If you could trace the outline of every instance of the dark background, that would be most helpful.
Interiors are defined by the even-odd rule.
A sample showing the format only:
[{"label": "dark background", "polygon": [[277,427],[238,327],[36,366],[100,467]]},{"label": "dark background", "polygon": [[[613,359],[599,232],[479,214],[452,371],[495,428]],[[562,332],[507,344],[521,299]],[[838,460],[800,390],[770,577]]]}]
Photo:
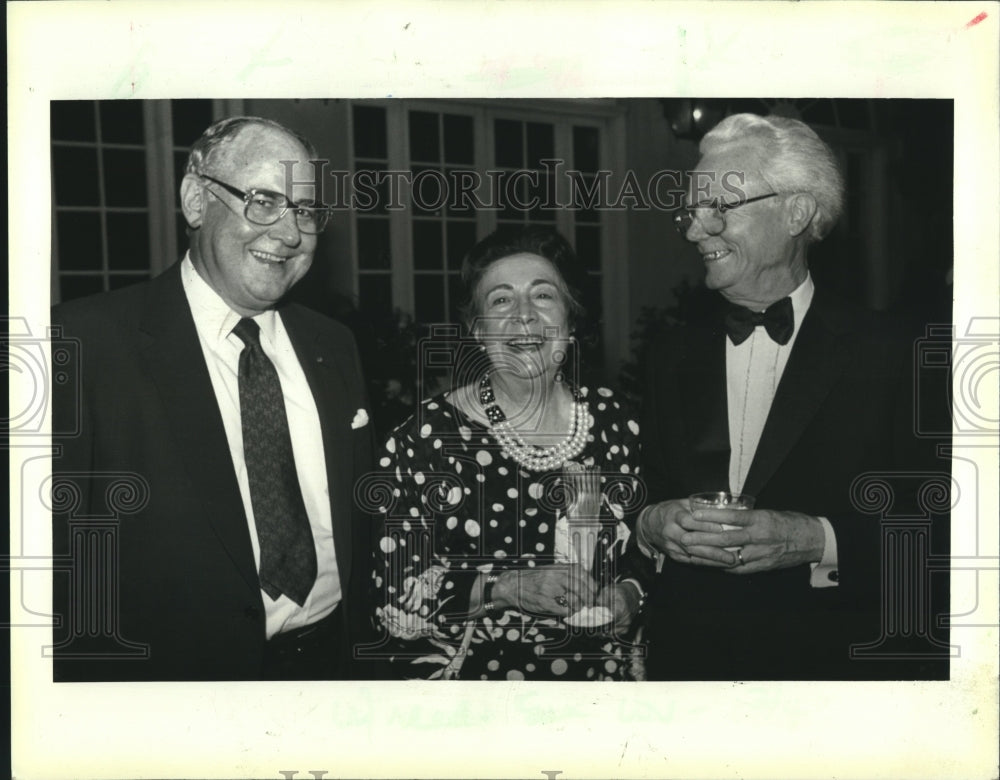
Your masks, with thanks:
[{"label": "dark background", "polygon": [[[626,166],[642,181],[659,169],[688,170],[698,161],[698,139],[726,115],[745,111],[797,116],[808,123],[839,153],[847,184],[846,212],[829,237],[811,249],[809,266],[817,284],[864,307],[888,312],[920,336],[926,323],[951,323],[954,108],[951,100],[913,99],[670,98],[597,100],[623,115]],[[161,271],[187,248],[176,192],[190,143],[214,120],[228,114],[226,100],[175,100],[171,101],[54,101],[51,105],[53,200],[53,302],[135,283]],[[603,264],[624,263],[628,282],[628,312],[602,311],[601,275],[585,291],[591,326],[582,347],[583,380],[619,387],[639,401],[645,349],[661,327],[700,312],[714,296],[704,289],[702,264],[694,248],[675,233],[667,212],[631,210],[624,220],[628,257],[604,257]],[[392,274],[383,275],[381,293],[366,295],[374,276],[352,277],[345,264],[344,221],[358,217],[345,212],[322,238],[313,269],[292,296],[350,325],[358,338],[369,381],[377,430],[381,435],[410,413],[417,398],[448,381],[446,377],[418,373],[416,350],[429,322],[422,320],[419,285],[416,312],[394,311],[385,293]],[[245,113],[271,117],[303,132],[315,142],[321,156],[345,164],[344,157],[387,142],[365,101],[249,100],[238,105]],[[627,316],[632,339],[606,345],[600,336],[604,316]],[[411,101],[410,148],[415,160],[428,143],[419,101]],[[471,224],[449,250],[448,267],[480,236]],[[596,268],[580,231],[600,229],[578,222],[605,217],[576,216],[581,263]],[[539,212],[531,217],[550,224],[555,216]],[[498,139],[495,156],[498,161],[508,153]],[[537,101],[555,110],[567,101]],[[454,296],[443,317],[454,319]],[[495,134],[508,125],[510,120],[497,119]],[[157,257],[167,243],[175,256]],[[391,246],[380,262],[390,263]],[[153,213],[168,215],[157,223]]]}]

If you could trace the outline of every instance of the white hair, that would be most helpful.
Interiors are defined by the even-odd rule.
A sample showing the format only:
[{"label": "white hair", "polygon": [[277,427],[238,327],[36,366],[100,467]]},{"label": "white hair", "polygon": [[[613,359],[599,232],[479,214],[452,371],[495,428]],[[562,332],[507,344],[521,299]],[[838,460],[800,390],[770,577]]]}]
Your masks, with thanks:
[{"label": "white hair", "polygon": [[816,200],[817,209],[809,229],[809,238],[813,241],[821,240],[829,233],[842,212],[844,197],[844,181],[836,158],[830,147],[807,125],[799,120],[778,116],[761,116],[745,113],[728,116],[712,129],[701,141],[700,150],[703,155],[724,146],[748,145],[760,156],[761,172],[768,183],[779,193],[805,192]]},{"label": "white hair", "polygon": [[228,117],[216,122],[204,131],[191,148],[186,167],[186,173],[200,174],[212,171],[224,148],[233,142],[242,130],[251,126],[265,127],[280,131],[297,141],[306,149],[309,159],[315,159],[317,154],[314,146],[306,137],[274,120],[250,116]]}]

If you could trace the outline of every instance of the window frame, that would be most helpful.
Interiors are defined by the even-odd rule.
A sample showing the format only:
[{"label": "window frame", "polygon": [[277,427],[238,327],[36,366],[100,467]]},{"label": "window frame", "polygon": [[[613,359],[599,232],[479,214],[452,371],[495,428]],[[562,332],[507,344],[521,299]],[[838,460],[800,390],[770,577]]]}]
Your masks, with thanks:
[{"label": "window frame", "polygon": [[[172,101],[168,99],[142,101],[147,206],[141,207],[107,207],[102,162],[103,156],[99,154],[99,202],[96,206],[74,207],[57,206],[55,195],[55,176],[50,176],[51,210],[50,295],[53,305],[62,301],[60,282],[64,276],[84,276],[101,278],[103,290],[109,290],[111,276],[134,276],[136,281],[156,276],[180,259],[176,230],[176,220],[179,212],[178,191],[180,182],[175,181],[173,158]],[[102,234],[101,267],[90,270],[61,271],[57,219],[59,210],[97,211],[100,215]],[[110,270],[107,246],[107,214],[141,210],[146,211],[148,222],[148,268],[144,270],[116,271]],[[139,150],[138,144],[108,143],[99,138],[92,142],[53,141],[50,134],[49,147],[70,146],[92,148],[96,150],[122,148]],[[212,122],[227,116],[244,114],[244,101],[212,99]],[[100,104],[109,101],[93,100],[95,123],[99,123]]]},{"label": "window frame", "polygon": [[[356,103],[386,109],[387,163],[389,171],[410,170],[408,110],[469,115],[473,120],[474,153],[473,168],[482,172],[493,167],[494,119],[508,119],[520,122],[543,122],[554,124],[554,155],[556,159],[572,161],[572,129],[574,124],[596,127],[600,134],[600,168],[612,171],[606,182],[612,195],[618,192],[625,175],[625,108],[612,99],[582,100],[411,100],[375,99],[348,101],[347,122],[347,143],[350,174],[352,179],[359,167],[354,152],[353,108]],[[601,229],[601,258],[602,338],[604,345],[604,370],[608,376],[616,375],[620,362],[628,355],[630,324],[628,267],[617,259],[627,257],[626,211],[621,210],[602,210],[597,224]],[[411,208],[388,212],[390,252],[391,305],[412,316],[415,310],[415,273],[412,242],[413,216]],[[349,221],[353,292],[357,297],[360,289],[359,277],[367,272],[359,268],[357,212]],[[555,212],[555,227],[576,248],[575,221],[572,209],[560,209]],[[496,230],[499,211],[484,208],[475,212],[476,235],[482,236]],[[563,174],[557,178],[557,201],[568,202],[569,183]]]}]

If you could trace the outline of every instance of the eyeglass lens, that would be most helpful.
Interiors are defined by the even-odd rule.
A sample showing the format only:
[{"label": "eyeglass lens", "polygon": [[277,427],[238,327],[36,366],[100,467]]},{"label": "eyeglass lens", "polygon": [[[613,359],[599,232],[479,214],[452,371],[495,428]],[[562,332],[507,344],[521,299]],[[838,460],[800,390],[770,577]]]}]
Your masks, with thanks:
[{"label": "eyeglass lens", "polygon": [[284,196],[256,191],[251,191],[247,200],[245,215],[248,220],[258,225],[272,225],[282,218],[289,208],[293,211],[298,229],[303,233],[314,234],[321,232],[325,227],[328,215],[324,209],[303,205],[292,205]]},{"label": "eyeglass lens", "polygon": [[699,219],[702,229],[710,235],[717,235],[724,231],[726,225],[724,213],[716,208],[701,208],[699,209],[683,209],[677,213],[674,219],[675,226],[681,235],[686,235],[693,224],[695,217]]}]

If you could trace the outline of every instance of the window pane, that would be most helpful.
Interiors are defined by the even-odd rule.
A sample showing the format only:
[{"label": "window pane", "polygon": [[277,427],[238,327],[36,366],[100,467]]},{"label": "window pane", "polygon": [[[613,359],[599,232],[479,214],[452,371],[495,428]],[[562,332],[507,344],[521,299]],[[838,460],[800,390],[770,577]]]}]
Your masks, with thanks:
[{"label": "window pane", "polygon": [[528,189],[529,202],[533,199],[537,199],[535,204],[530,211],[529,219],[533,222],[554,222],[556,218],[556,183],[553,176],[539,172],[537,185],[529,184]]},{"label": "window pane", "polygon": [[434,168],[414,166],[412,170],[411,193],[411,202],[413,214],[431,214],[439,216],[446,205],[450,195],[450,185],[448,180],[441,171]]},{"label": "window pane", "polygon": [[474,217],[477,197],[486,197],[479,195],[478,188],[483,178],[477,171],[466,169],[450,168],[445,170],[444,174],[448,187],[447,212],[449,216],[455,215],[459,216]]},{"label": "window pane", "polygon": [[59,244],[59,266],[61,270],[100,270],[102,266],[102,248],[100,215],[93,212],[69,212],[57,211],[56,218],[57,233]]},{"label": "window pane", "polygon": [[390,252],[390,245],[389,222],[385,219],[357,217],[358,261],[360,269],[389,269],[391,257]]},{"label": "window pane", "polygon": [[600,243],[601,239],[600,226],[578,225],[575,230],[576,242],[575,248],[578,259],[584,268],[590,271],[600,271],[600,256],[601,248]]},{"label": "window pane", "polygon": [[415,292],[415,319],[418,323],[427,324],[446,322],[444,294],[444,276],[440,274],[416,274],[414,278]]},{"label": "window pane", "polygon": [[141,145],[145,143],[142,105],[141,101],[125,100],[99,101],[101,125],[101,136],[103,142],[136,144]]},{"label": "window pane", "polygon": [[355,157],[383,159],[387,158],[386,110],[382,107],[361,105],[354,104],[352,112],[354,151]]},{"label": "window pane", "polygon": [[495,145],[495,161],[497,166],[516,168],[521,168],[523,164],[522,122],[510,120],[498,119],[494,123]]},{"label": "window pane", "polygon": [[146,214],[127,214],[109,213],[107,217],[108,241],[108,254],[109,268],[119,270],[141,270],[149,267],[149,235],[148,218]]},{"label": "window pane", "polygon": [[545,212],[545,219],[554,219],[554,210],[559,208],[557,204],[557,184],[556,177],[551,174],[543,172],[539,172],[538,177],[538,185],[531,187],[531,192],[533,196],[537,197],[538,203],[537,209]]},{"label": "window pane", "polygon": [[600,215],[594,207],[602,202],[602,188],[607,186],[606,179],[599,179],[591,175],[584,175],[574,182],[572,191],[574,205],[576,209],[575,217],[577,222],[583,222],[594,223],[599,221]]},{"label": "window pane", "polygon": [[213,122],[213,114],[212,101],[208,99],[179,99],[171,101],[171,107],[173,142],[173,146],[187,148],[191,146]]},{"label": "window pane", "polygon": [[371,315],[388,313],[392,311],[391,294],[391,278],[385,274],[360,274],[359,279],[359,288],[360,306],[362,310]]},{"label": "window pane", "polygon": [[113,290],[141,283],[149,278],[149,274],[139,275],[141,274],[115,274],[113,273],[109,275],[109,289]]},{"label": "window pane", "polygon": [[589,172],[597,172],[599,164],[599,133],[597,128],[580,126],[574,126],[573,131],[573,152],[574,158],[573,165],[577,170]]},{"label": "window pane", "polygon": [[462,318],[460,308],[464,301],[464,295],[465,293],[459,273],[449,273],[447,278],[448,280],[449,305],[449,322],[454,323],[462,323]]},{"label": "window pane", "polygon": [[448,268],[456,271],[460,270],[463,258],[475,244],[476,236],[476,226],[474,222],[449,221],[446,227]]},{"label": "window pane", "polygon": [[82,148],[52,147],[52,172],[54,177],[56,205],[79,205],[99,206],[97,155],[96,149]]},{"label": "window pane", "polygon": [[527,143],[527,168],[541,168],[540,159],[552,159],[554,155],[554,124],[529,122],[526,127]]},{"label": "window pane", "polygon": [[[390,201],[390,184],[389,177],[382,175],[386,170],[387,166],[382,163],[366,163],[357,170],[353,179],[353,204],[360,214],[386,214],[388,205]],[[401,198],[397,186],[397,202]]]},{"label": "window pane", "polygon": [[439,143],[438,114],[420,111],[409,111],[410,158],[414,162],[436,162],[440,160]]},{"label": "window pane", "polygon": [[444,147],[445,161],[449,163],[470,164],[474,162],[473,122],[471,116],[444,114],[443,118],[444,132]]},{"label": "window pane", "polygon": [[414,267],[418,269],[426,269],[441,270],[443,265],[442,226],[440,222],[414,219],[413,224],[413,253]]},{"label": "window pane", "polygon": [[105,185],[105,198],[107,206],[147,206],[145,152],[137,150],[104,149],[103,154]]},{"label": "window pane", "polygon": [[96,137],[93,101],[51,101],[50,106],[51,128],[51,140],[84,141],[95,141]]},{"label": "window pane", "polygon": [[498,216],[499,220],[520,222],[525,220],[526,209],[521,205],[529,203],[529,183],[526,176],[519,176],[514,178],[506,177],[503,181],[501,192],[502,199],[501,203],[502,207]]},{"label": "window pane", "polygon": [[105,291],[102,277],[98,275],[90,276],[64,276],[60,277],[60,300],[65,301]]}]

